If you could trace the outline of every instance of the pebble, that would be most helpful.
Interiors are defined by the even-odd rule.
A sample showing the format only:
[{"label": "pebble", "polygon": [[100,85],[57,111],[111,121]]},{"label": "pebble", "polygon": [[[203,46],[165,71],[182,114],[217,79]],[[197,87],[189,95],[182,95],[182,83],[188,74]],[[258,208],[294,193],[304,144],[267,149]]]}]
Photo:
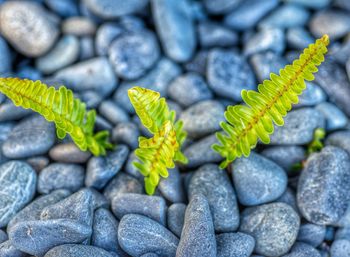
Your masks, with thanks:
[{"label": "pebble", "polygon": [[0,57],[2,61],[1,60],[0,69],[0,74],[6,73],[11,71],[12,61],[12,59],[10,49],[6,41],[3,37],[0,36]]},{"label": "pebble", "polygon": [[[100,248],[88,245],[73,244],[71,243],[69,244],[65,244],[57,246],[51,249],[46,253],[44,257],[81,257],[85,256],[94,257],[113,257],[112,253],[111,253]],[[114,256],[117,257],[119,256]]]},{"label": "pebble", "polygon": [[325,128],[325,119],[322,113],[318,111],[313,108],[306,107],[304,108],[297,109],[288,113],[284,120],[284,126],[280,127],[275,125],[275,131],[270,137],[270,143],[276,145],[301,145],[306,144],[312,141],[313,137],[314,130],[318,128]]},{"label": "pebble", "polygon": [[208,164],[201,167],[193,174],[188,187],[188,193],[189,199],[197,199],[196,196],[202,194],[205,196],[210,207],[213,220],[214,226],[216,232],[233,232],[239,227],[239,211],[235,192],[225,171],[219,169],[215,164]]},{"label": "pebble", "polygon": [[131,149],[136,149],[138,146],[138,139],[140,135],[139,129],[135,123],[129,122],[125,122],[118,124],[112,131],[112,142],[119,144],[124,144],[128,145]]},{"label": "pebble", "polygon": [[148,3],[148,0],[128,0],[127,2],[123,2],[118,0],[84,0],[83,2],[89,10],[94,14],[103,19],[113,19],[118,18],[122,16],[138,12],[144,9]]},{"label": "pebble", "polygon": [[55,0],[44,0],[45,4],[53,11],[59,15],[63,17],[77,16],[79,11],[78,12],[78,7],[76,2],[74,1],[76,0],[61,0],[59,1]]},{"label": "pebble", "polygon": [[[256,89],[254,74],[246,60],[240,55],[236,53],[231,50],[226,50],[217,48],[210,51],[208,56],[207,65],[207,74],[206,74],[209,86],[217,95],[221,96],[237,101],[241,101],[241,89]],[[227,69],[228,66],[231,69]]]},{"label": "pebble", "polygon": [[348,13],[340,10],[330,9],[328,10],[322,11],[315,14],[312,18],[310,22],[310,29],[312,33],[316,38],[320,38],[323,34],[328,34],[332,41],[341,38],[350,32],[350,17]]},{"label": "pebble", "polygon": [[26,253],[37,256],[44,256],[47,251],[56,246],[68,243],[80,243],[90,237],[91,233],[91,228],[86,225],[80,223],[69,219],[56,219],[54,220],[42,220],[26,221],[18,223],[9,229],[9,236],[10,240],[14,247]]},{"label": "pebble", "polygon": [[152,32],[145,30],[134,33],[127,33],[123,34],[115,39],[111,44],[108,52],[110,61],[114,68],[115,72],[120,78],[128,80],[133,80],[138,78],[146,73],[146,71],[153,67],[156,62],[160,56],[160,50],[155,36]]},{"label": "pebble", "polygon": [[0,228],[5,227],[8,223],[16,214],[20,210],[31,201],[35,194],[35,190],[37,178],[35,171],[27,164],[21,161],[8,161],[0,166],[0,192],[1,196],[0,209]]},{"label": "pebble", "polygon": [[248,206],[254,206],[274,201],[284,193],[287,187],[287,175],[283,169],[275,163],[258,154],[252,152],[248,158],[243,157],[235,160],[232,164],[233,174],[233,181],[239,202],[243,205]]},{"label": "pebble", "polygon": [[346,36],[342,43],[338,42],[336,42],[330,46],[329,52],[329,56],[334,59],[339,63],[343,65],[346,65],[347,60],[348,62],[348,57],[350,54],[350,36]]},{"label": "pebble", "polygon": [[350,240],[350,226],[344,226],[346,227],[341,227],[336,230],[335,236],[335,240],[342,239]]},{"label": "pebble", "polygon": [[134,162],[138,160],[138,156],[137,158],[134,151],[129,155],[127,162],[125,166],[125,172],[135,178],[136,178],[143,183],[144,176],[140,173],[138,169],[133,165],[133,161]]},{"label": "pebble", "polygon": [[128,157],[129,151],[128,147],[124,145],[118,145],[113,151],[106,156],[92,157],[88,162],[87,166],[87,170],[85,180],[85,185],[89,187],[93,187],[97,189],[102,189],[121,169],[123,165]]},{"label": "pebble", "polygon": [[108,55],[108,50],[113,40],[119,36],[123,33],[123,29],[120,27],[118,23],[112,22],[108,22],[104,23],[97,29],[95,39],[95,47],[97,55],[104,56]]},{"label": "pebble", "polygon": [[166,214],[167,208],[165,200],[161,197],[157,196],[152,196],[130,193],[123,193],[125,194],[120,194],[116,196],[112,199],[112,210],[114,214],[118,219],[122,219],[122,217],[128,214],[137,214],[141,215],[146,216],[154,220],[163,225],[167,224],[166,223]]},{"label": "pebble", "polygon": [[249,208],[248,208],[243,211],[241,220],[240,231],[249,234],[255,238],[256,243],[254,252],[258,254],[269,256],[280,256],[288,252],[296,240],[300,223],[300,219],[297,213],[289,205],[282,203],[271,203]]},{"label": "pebble", "polygon": [[350,156],[350,131],[336,131],[338,132],[334,132],[327,137],[325,144],[328,145],[335,146],[344,149]]},{"label": "pebble", "polygon": [[165,179],[162,178],[159,183],[158,188],[164,198],[172,203],[185,202],[185,193],[181,177],[179,170],[175,167],[175,168],[169,170],[169,176]]},{"label": "pebble", "polygon": [[285,192],[275,201],[277,202],[281,202],[291,206],[295,211],[295,212],[299,214],[299,210],[298,210],[296,198],[296,194],[291,188],[287,188]]},{"label": "pebble", "polygon": [[231,47],[235,45],[237,45],[239,38],[237,33],[217,23],[205,21],[200,23],[199,23],[197,27],[198,37],[199,44],[204,48],[219,47]]},{"label": "pebble", "polygon": [[42,194],[46,194],[58,189],[66,189],[72,192],[78,191],[84,184],[85,173],[85,169],[81,166],[76,164],[52,163],[41,171],[39,175],[38,180],[37,191]]},{"label": "pebble", "polygon": [[179,241],[177,237],[167,229],[163,226],[157,222],[147,217],[141,215],[135,214],[129,214],[124,216],[121,220],[119,224],[118,233],[118,240],[121,247],[127,253],[132,256],[140,256],[147,253],[151,252],[161,256],[167,257],[171,257],[175,256],[176,251]]},{"label": "pebble", "polygon": [[331,246],[331,256],[334,257],[350,257],[350,240],[340,239],[334,241]]},{"label": "pebble", "polygon": [[187,207],[185,204],[181,203],[175,203],[171,205],[170,205],[167,211],[167,225],[170,230],[171,231],[178,237],[180,238],[181,236],[182,231],[184,223],[185,212]]},{"label": "pebble", "polygon": [[141,19],[141,17],[133,15],[128,15],[120,17],[119,21],[119,25],[127,32],[137,32],[145,29],[145,23],[143,19]]},{"label": "pebble", "polygon": [[117,124],[123,122],[128,122],[130,118],[129,116],[122,107],[121,107],[113,101],[109,100],[104,100],[99,106],[98,110],[100,114],[110,122],[113,124]]},{"label": "pebble", "polygon": [[316,110],[320,111],[324,116],[326,120],[326,130],[329,131],[345,128],[348,122],[348,119],[346,115],[335,105],[331,103],[326,102],[322,102],[316,106]]},{"label": "pebble", "polygon": [[92,194],[92,199],[93,209],[95,210],[99,208],[107,208],[107,210],[110,206],[110,203],[106,197],[98,191],[92,188],[85,188],[81,190],[79,191],[81,191],[88,194]]},{"label": "pebble", "polygon": [[[0,14],[0,30],[2,34],[17,51],[29,57],[37,57],[42,55],[50,49],[54,45],[59,34],[59,31],[56,23],[48,16],[52,15],[45,10],[40,4],[34,2],[10,1],[2,4]],[[16,33],[12,32],[16,31]]]},{"label": "pebble", "polygon": [[101,116],[97,114],[95,123],[96,129],[97,131],[106,130],[112,130],[113,127],[111,123]]},{"label": "pebble", "polygon": [[[35,156],[37,157],[32,157],[27,159],[26,162],[38,173],[43,169],[48,166],[48,165],[50,162],[49,158],[45,156]],[[0,164],[1,162],[1,156],[0,158]]]},{"label": "pebble", "polygon": [[0,244],[6,241],[7,239],[8,241],[8,236],[7,235],[5,231],[4,233],[4,231],[0,229]]},{"label": "pebble", "polygon": [[14,121],[19,120],[33,113],[32,112],[32,111],[28,109],[23,109],[22,107],[18,107],[14,105],[12,101],[8,100],[7,100],[3,103],[1,103],[0,108],[0,122],[2,123],[8,121]]},{"label": "pebble", "polygon": [[215,163],[221,161],[222,159],[221,155],[211,149],[211,146],[215,143],[217,143],[217,140],[215,134],[214,134],[203,138],[191,144],[187,147],[185,148],[184,153],[187,158],[188,158],[188,162],[185,166],[189,168],[194,168],[202,165],[208,163]]},{"label": "pebble", "polygon": [[314,38],[310,35],[309,31],[306,30],[302,27],[292,27],[287,30],[286,36],[286,40],[289,46],[290,46],[293,48],[302,50],[303,49],[308,47],[308,45],[313,43],[314,42]]},{"label": "pebble", "polygon": [[36,59],[36,68],[45,74],[50,74],[71,64],[78,60],[79,54],[79,42],[78,38],[72,35],[66,35],[61,38],[51,50],[46,54]]},{"label": "pebble", "polygon": [[61,25],[62,29],[62,33],[65,34],[79,36],[91,36],[95,34],[96,30],[96,26],[94,22],[90,19],[87,17],[80,16],[76,16],[74,17],[70,17],[64,20]]},{"label": "pebble", "polygon": [[159,257],[157,254],[153,253],[147,253],[145,254],[144,254],[140,257]]},{"label": "pebble", "polygon": [[0,256],[3,257],[25,257],[28,255],[24,253],[15,248],[10,241],[11,240],[8,240],[0,244]]},{"label": "pebble", "polygon": [[204,0],[204,5],[209,13],[212,14],[216,15],[217,14],[223,14],[228,12],[236,7],[242,0],[217,0],[214,2],[210,0]]},{"label": "pebble", "polygon": [[295,106],[297,107],[314,106],[323,102],[326,101],[327,97],[326,93],[315,83],[311,82],[306,82],[306,88],[303,92],[299,97],[299,102]]},{"label": "pebble", "polygon": [[331,0],[316,0],[312,1],[306,0],[288,0],[288,2],[302,5],[308,8],[317,9],[321,9],[328,6],[331,2]]},{"label": "pebble", "polygon": [[217,250],[217,257],[247,257],[251,256],[255,246],[255,241],[253,237],[247,234],[246,234],[239,232],[237,233],[225,233],[217,235],[216,234]]},{"label": "pebble", "polygon": [[94,57],[95,55],[95,53],[94,40],[92,36],[82,36],[79,43],[80,50],[79,59],[80,61],[89,59]]},{"label": "pebble", "polygon": [[335,5],[341,8],[343,8],[347,10],[350,10],[350,2],[349,2],[346,0],[335,0],[334,3]]},{"label": "pebble", "polygon": [[192,16],[190,2],[186,0],[171,1],[151,0],[152,13],[158,35],[164,51],[168,57],[177,62],[186,62],[191,58],[195,50],[196,44],[196,34]]},{"label": "pebble", "polygon": [[300,241],[310,245],[314,247],[318,246],[324,241],[326,232],[326,227],[321,225],[317,225],[312,223],[301,224],[297,238],[297,241]]},{"label": "pebble", "polygon": [[207,63],[208,50],[199,50],[193,57],[193,58],[183,65],[188,72],[194,72],[199,74],[205,76]]},{"label": "pebble", "polygon": [[103,96],[109,95],[117,86],[118,80],[115,75],[112,67],[107,58],[103,57],[99,57],[90,59],[73,65],[65,68],[55,73],[54,77],[55,79],[64,81],[66,86],[77,92],[84,92],[88,90],[94,91],[100,95]]},{"label": "pebble", "polygon": [[282,256],[285,257],[321,257],[320,252],[313,247],[307,244],[297,242],[293,247],[290,253],[286,255]]},{"label": "pebble", "polygon": [[338,221],[344,214],[350,202],[350,195],[347,193],[350,189],[350,157],[345,151],[340,148],[331,146],[327,146],[319,153],[315,153],[308,158],[306,165],[299,178],[297,196],[298,206],[303,216],[309,221],[315,224],[324,225],[331,225]]},{"label": "pebble", "polygon": [[86,108],[89,109],[93,109],[97,108],[98,104],[99,106],[103,100],[103,97],[93,90],[89,90],[87,91],[78,93],[80,94],[75,94],[75,97],[79,98],[80,100],[86,104]]},{"label": "pebble", "polygon": [[82,151],[73,143],[61,143],[63,144],[58,144],[53,147],[49,152],[49,154],[50,158],[57,162],[72,163],[84,163],[90,158],[91,154],[90,152],[86,151]]}]

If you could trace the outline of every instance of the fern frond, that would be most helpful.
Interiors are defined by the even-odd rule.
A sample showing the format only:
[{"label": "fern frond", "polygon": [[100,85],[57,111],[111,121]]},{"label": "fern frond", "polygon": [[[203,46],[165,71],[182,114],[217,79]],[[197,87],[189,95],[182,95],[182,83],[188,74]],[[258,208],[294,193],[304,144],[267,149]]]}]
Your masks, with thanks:
[{"label": "fern frond", "polygon": [[39,81],[32,81],[27,79],[9,78],[0,78],[0,91],[13,101],[16,106],[20,106],[26,109],[31,109],[45,117],[48,121],[56,123],[56,131],[58,138],[63,139],[68,133],[79,148],[84,151],[88,149],[95,155],[105,154],[107,149],[112,148],[112,144],[108,143],[109,131],[101,131],[94,135],[94,126],[96,115],[95,110],[87,111],[85,104],[73,96],[73,91],[62,86],[57,90],[53,87],[49,87],[45,84]]},{"label": "fern frond", "polygon": [[314,79],[313,73],[318,71],[317,67],[324,61],[324,56],[327,51],[327,47],[330,39],[325,35],[307,48],[306,48],[297,60],[281,69],[278,75],[272,73],[269,80],[265,80],[258,87],[258,92],[251,90],[243,90],[241,94],[246,105],[229,106],[224,114],[227,122],[222,122],[221,126],[225,133],[217,133],[217,138],[220,143],[213,146],[213,149],[226,158],[219,167],[224,168],[236,158],[249,155],[252,147],[253,149],[256,145],[259,138],[265,145],[271,141],[269,136],[274,130],[273,123],[281,127],[284,123],[283,118],[292,107],[292,104],[298,103],[298,97],[306,87],[304,80],[310,81]]}]

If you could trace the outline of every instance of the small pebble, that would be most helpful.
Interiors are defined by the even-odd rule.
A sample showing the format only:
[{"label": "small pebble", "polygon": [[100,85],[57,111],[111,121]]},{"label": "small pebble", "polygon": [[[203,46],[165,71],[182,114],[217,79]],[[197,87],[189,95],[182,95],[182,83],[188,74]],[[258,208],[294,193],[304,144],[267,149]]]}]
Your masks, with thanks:
[{"label": "small pebble", "polygon": [[246,234],[239,232],[237,233],[225,233],[217,235],[216,234],[217,250],[217,257],[247,257],[251,256],[255,246],[255,241],[253,237],[247,234]]},{"label": "small pebble", "polygon": [[130,119],[128,114],[127,114],[123,108],[118,105],[113,101],[109,100],[104,100],[100,105],[98,109],[99,113],[110,122],[113,124],[117,124],[122,122],[126,122]]},{"label": "small pebble", "polygon": [[314,42],[314,38],[310,35],[309,31],[306,30],[302,27],[293,27],[289,29],[288,28],[286,35],[287,44],[293,48],[302,50],[303,49],[308,47],[308,45],[313,43]]},{"label": "small pebble", "polygon": [[327,102],[322,102],[316,106],[316,110],[320,111],[324,116],[326,119],[326,130],[329,131],[340,129],[344,128],[347,124],[348,123],[348,119],[346,115],[335,105]]},{"label": "small pebble", "polygon": [[81,61],[86,60],[94,57],[95,55],[94,40],[92,36],[83,36],[80,38],[79,45],[80,50],[79,59]]},{"label": "small pebble", "polygon": [[214,2],[210,0],[204,0],[204,5],[209,13],[214,15],[227,13],[228,12],[236,7],[242,0],[217,0]]},{"label": "small pebble", "polygon": [[296,194],[291,188],[287,188],[285,192],[275,201],[277,202],[281,202],[291,206],[295,211],[295,212],[299,214],[299,210],[298,210],[296,198]]},{"label": "small pebble", "polygon": [[165,179],[162,178],[159,183],[158,188],[164,198],[172,203],[185,202],[185,193],[182,182],[180,173],[178,169],[174,168],[169,170],[169,176]]},{"label": "small pebble", "polygon": [[101,56],[105,56],[108,55],[108,50],[112,42],[115,38],[119,36],[123,33],[123,29],[120,27],[118,23],[112,22],[106,22],[101,25],[96,32],[95,41],[95,45],[96,53]]},{"label": "small pebble", "polygon": [[72,163],[84,163],[90,158],[91,154],[90,152],[86,151],[82,151],[73,143],[61,143],[63,144],[58,144],[53,147],[49,152],[49,154],[50,158],[57,162]]},{"label": "small pebble", "polygon": [[334,132],[327,137],[325,144],[328,145],[335,146],[344,149],[350,156],[350,131],[336,131],[338,132]]},{"label": "small pebble", "polygon": [[312,223],[301,224],[299,231],[297,239],[297,241],[300,241],[310,245],[314,247],[318,246],[324,241],[326,232],[326,227],[321,225],[317,225]]},{"label": "small pebble", "polygon": [[285,257],[321,257],[320,252],[313,247],[307,244],[297,242],[292,248],[291,252],[289,254],[282,256]]},{"label": "small pebble", "polygon": [[83,36],[94,35],[96,31],[96,26],[92,20],[86,17],[80,16],[76,16],[74,17],[70,17],[66,19],[62,22],[62,33],[65,34],[79,36]]},{"label": "small pebble", "polygon": [[195,54],[191,60],[190,60],[184,65],[185,69],[189,72],[194,72],[204,76],[206,72],[206,67],[208,52],[208,50],[200,50]]},{"label": "small pebble", "polygon": [[112,130],[112,142],[119,144],[124,144],[128,145],[131,149],[136,149],[138,146],[138,139],[140,135],[140,133],[138,127],[134,124],[136,123],[128,122],[123,122],[119,124]]},{"label": "small pebble", "polygon": [[10,49],[6,41],[3,37],[0,36],[0,57],[2,61],[1,60],[0,67],[0,74],[6,73],[11,71],[12,61]]},{"label": "small pebble", "polygon": [[311,82],[306,82],[306,88],[303,92],[299,97],[299,102],[294,106],[299,107],[310,106],[314,106],[325,101],[326,101],[327,96],[325,92],[315,83]]},{"label": "small pebble", "polygon": [[111,253],[100,248],[88,245],[73,244],[69,243],[71,244],[65,244],[57,246],[51,249],[46,253],[44,257],[81,257],[85,256],[94,257],[117,257],[119,256],[115,256]]},{"label": "small pebble", "polygon": [[340,239],[341,240],[336,240],[332,243],[331,248],[331,256],[334,257],[350,257],[350,240]]},{"label": "small pebble", "polygon": [[[27,159],[26,162],[38,173],[43,169],[49,165],[50,161],[48,157],[44,156],[35,156],[37,157],[32,157]],[[1,160],[1,156],[0,159]],[[1,164],[1,161],[0,162]]]},{"label": "small pebble", "polygon": [[6,241],[7,239],[8,241],[8,236],[7,235],[5,231],[4,233],[4,231],[0,229],[0,244]]},{"label": "small pebble", "polygon": [[44,0],[45,4],[53,11],[63,17],[75,16],[78,15],[78,6],[75,0],[59,0],[61,1],[53,0]]},{"label": "small pebble", "polygon": [[185,204],[181,203],[175,203],[171,205],[170,205],[167,211],[167,225],[170,230],[178,237],[180,238],[181,236],[182,231],[184,223],[185,212],[187,207]]},{"label": "small pebble", "polygon": [[27,255],[26,253],[22,252],[14,247],[10,241],[11,240],[8,240],[0,244],[0,256],[3,257],[27,257]]},{"label": "small pebble", "polygon": [[206,22],[199,23],[197,28],[199,40],[199,44],[204,48],[219,47],[231,47],[238,44],[238,38],[239,40],[238,34],[231,30],[217,23],[216,23],[205,21]]}]

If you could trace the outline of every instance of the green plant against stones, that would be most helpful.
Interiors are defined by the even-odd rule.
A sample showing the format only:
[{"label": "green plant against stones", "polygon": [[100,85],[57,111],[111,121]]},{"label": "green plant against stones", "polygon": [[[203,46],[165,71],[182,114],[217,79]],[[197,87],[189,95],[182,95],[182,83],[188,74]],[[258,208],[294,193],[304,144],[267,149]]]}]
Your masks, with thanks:
[{"label": "green plant against stones", "polygon": [[168,169],[175,167],[175,161],[183,163],[188,163],[187,159],[181,151],[181,147],[188,134],[182,129],[183,125],[183,121],[175,121],[176,117],[175,111],[170,111],[166,102],[165,98],[160,98],[160,93],[144,88],[138,87],[134,87],[128,90],[128,96],[143,126],[146,127],[153,136],[152,138],[139,137],[139,148],[134,151],[140,162],[134,162],[134,165],[145,178],[145,189],[148,194],[153,194],[159,182],[160,177],[167,178],[169,174]]},{"label": "green plant against stones", "polygon": [[329,43],[329,37],[325,35],[321,38],[316,40],[315,44],[310,44],[303,52],[297,60],[280,70],[279,75],[272,73],[270,75],[270,80],[264,80],[262,84],[258,85],[258,91],[250,90],[245,90],[241,91],[242,99],[246,103],[242,105],[228,106],[225,112],[225,117],[227,122],[222,122],[221,126],[224,131],[216,134],[219,144],[214,144],[212,148],[225,158],[219,167],[224,168],[230,163],[238,157],[245,156],[249,156],[251,149],[255,147],[259,139],[267,145],[270,141],[270,135],[274,130],[274,124],[281,127],[284,123],[283,117],[292,109],[292,105],[298,103],[298,97],[306,87],[305,80],[310,81],[314,79],[313,73],[318,71],[317,67],[324,61],[324,56],[327,52],[327,47]]},{"label": "green plant against stones", "polygon": [[45,117],[46,120],[55,123],[56,127],[57,137],[63,139],[68,133],[79,148],[84,151],[89,150],[95,155],[105,155],[107,149],[112,149],[113,145],[109,141],[109,131],[100,131],[94,135],[94,127],[96,114],[95,110],[86,111],[86,105],[78,99],[74,97],[72,91],[63,86],[57,90],[53,87],[49,87],[40,81],[34,81],[26,79],[12,78],[0,78],[0,92],[4,94],[13,101],[16,106],[20,106],[26,109],[31,109]]}]

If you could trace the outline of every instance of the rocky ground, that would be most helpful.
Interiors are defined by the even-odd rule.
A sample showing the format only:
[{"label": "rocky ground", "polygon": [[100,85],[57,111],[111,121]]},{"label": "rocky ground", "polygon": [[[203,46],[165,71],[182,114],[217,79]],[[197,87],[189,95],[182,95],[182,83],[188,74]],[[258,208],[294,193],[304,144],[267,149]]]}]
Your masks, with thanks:
[{"label": "rocky ground", "polygon": [[[111,139],[118,146],[105,157],[94,157],[77,149],[69,138],[60,142],[56,137],[54,125],[28,110],[17,108],[1,94],[0,124],[0,257],[44,256],[49,257],[115,257],[119,256],[236,257],[261,256],[308,257],[350,257],[350,132],[348,122],[350,114],[350,0],[192,0],[66,0],[0,1],[0,75],[42,80],[50,85],[66,85],[98,113],[97,128],[111,130]],[[238,159],[226,170],[217,169],[221,157],[211,150],[226,106],[241,102],[241,89],[255,89],[257,84],[298,56],[301,50],[326,32],[332,40],[330,51],[314,82],[310,82],[299,103],[286,118],[285,127],[277,127],[269,146],[261,145],[247,158]],[[129,88],[136,85],[159,91],[184,122],[189,137],[183,149],[190,162],[171,171],[169,179],[161,181],[155,197],[144,194],[143,179],[132,165],[138,136],[146,134],[133,110],[126,93]],[[308,155],[306,150],[316,128],[324,128],[327,132],[324,149],[319,153]],[[293,169],[294,165],[303,161],[303,171]]]}]

